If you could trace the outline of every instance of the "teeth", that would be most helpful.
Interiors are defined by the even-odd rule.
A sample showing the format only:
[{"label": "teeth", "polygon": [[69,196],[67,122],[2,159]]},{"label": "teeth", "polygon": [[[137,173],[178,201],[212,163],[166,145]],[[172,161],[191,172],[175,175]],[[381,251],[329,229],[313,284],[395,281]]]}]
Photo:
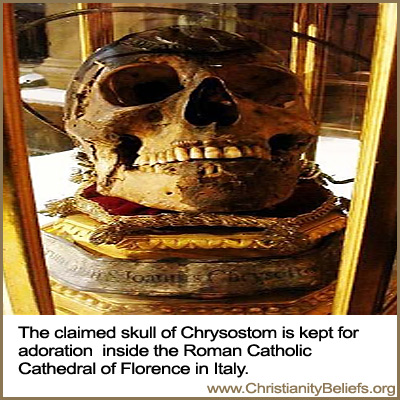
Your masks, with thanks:
[{"label": "teeth", "polygon": [[171,149],[170,149],[166,151],[166,161],[169,162],[174,162],[176,159],[174,153],[175,152]]},{"label": "teeth", "polygon": [[136,166],[142,165],[144,164],[142,160],[142,158],[140,155],[135,161],[133,165]]},{"label": "teeth", "polygon": [[139,157],[136,161],[137,164],[140,165],[145,165],[149,163],[149,156],[146,154],[140,156]]},{"label": "teeth", "polygon": [[253,150],[248,146],[243,146],[242,148],[242,152],[245,158],[246,157],[252,157],[254,154]]},{"label": "teeth", "polygon": [[157,173],[162,173],[163,171],[163,169],[161,165],[160,164],[156,164],[154,167],[154,171]]},{"label": "teeth", "polygon": [[[192,147],[188,150],[182,147],[177,147],[161,152],[151,154],[145,153],[141,154],[135,161],[134,166],[148,166],[150,169],[157,164],[164,164],[178,161],[183,162],[181,161],[208,159],[217,159],[222,158],[231,159],[245,157],[254,157],[264,159],[270,159],[271,157],[270,152],[266,148],[257,145],[251,146],[244,145],[239,148],[235,146],[228,146],[221,148],[210,146],[206,147],[203,149],[199,147]],[[207,167],[206,174],[211,173],[211,168]],[[139,170],[143,170],[143,168],[139,168]]]},{"label": "teeth", "polygon": [[206,159],[219,158],[221,157],[221,153],[219,149],[215,147],[205,147],[204,152],[204,154]]},{"label": "teeth", "polygon": [[234,146],[230,146],[228,147],[224,147],[223,152],[225,158],[240,158],[242,155],[241,151],[238,148]]},{"label": "teeth", "polygon": [[166,156],[164,152],[159,152],[157,155],[157,161],[159,164],[163,164],[167,162],[167,160]]},{"label": "teeth", "polygon": [[152,172],[153,168],[148,165],[143,165],[145,166],[139,166],[139,171],[144,172]]},{"label": "teeth", "polygon": [[149,165],[152,166],[156,164],[157,163],[157,159],[156,154],[150,154],[149,159]]},{"label": "teeth", "polygon": [[213,165],[206,165],[204,169],[205,173],[205,175],[209,175],[213,174],[215,170]]},{"label": "teeth", "polygon": [[180,147],[176,147],[174,150],[174,152],[175,156],[178,161],[185,161],[189,160],[189,156],[186,150],[186,149]]},{"label": "teeth", "polygon": [[190,150],[189,155],[191,159],[203,159],[204,157],[203,152],[200,148],[196,147],[192,147]]},{"label": "teeth", "polygon": [[206,164],[205,166],[204,164],[201,173],[202,171],[203,176],[207,176],[214,175],[220,173],[220,169],[219,165],[211,164]]}]

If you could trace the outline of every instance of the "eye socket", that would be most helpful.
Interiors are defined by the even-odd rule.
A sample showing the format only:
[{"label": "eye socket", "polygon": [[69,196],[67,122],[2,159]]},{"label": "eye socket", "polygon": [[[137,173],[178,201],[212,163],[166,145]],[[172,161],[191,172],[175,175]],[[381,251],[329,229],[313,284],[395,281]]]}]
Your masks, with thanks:
[{"label": "eye socket", "polygon": [[272,106],[284,108],[289,108],[295,103],[300,91],[299,84],[295,76],[285,72],[261,66],[247,65],[238,65],[234,66],[226,66],[221,68],[215,69],[215,73],[223,80],[230,91],[239,97],[250,99],[256,102]]},{"label": "eye socket", "polygon": [[165,64],[145,63],[121,67],[109,73],[103,80],[100,85],[102,95],[106,100],[112,104],[126,107],[131,106],[136,106],[158,102],[163,100],[182,89],[177,72],[171,67]]}]

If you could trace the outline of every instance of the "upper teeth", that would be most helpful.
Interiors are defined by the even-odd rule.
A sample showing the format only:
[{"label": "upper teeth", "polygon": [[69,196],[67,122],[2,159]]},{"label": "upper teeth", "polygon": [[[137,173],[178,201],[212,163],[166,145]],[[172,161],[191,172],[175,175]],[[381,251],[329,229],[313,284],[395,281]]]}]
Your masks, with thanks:
[{"label": "upper teeth", "polygon": [[229,159],[249,157],[255,158],[270,159],[270,154],[268,150],[263,147],[256,145],[252,146],[228,146],[219,148],[211,146],[201,148],[197,146],[189,148],[180,147],[178,146],[163,152],[153,153],[142,153],[135,161],[135,165],[141,166],[144,165],[148,165],[152,166],[156,164],[163,164],[171,162],[181,161],[208,159],[218,159],[225,158]]},{"label": "upper teeth", "polygon": [[175,148],[174,149],[174,153],[177,161],[186,161],[190,159],[189,155],[186,149],[181,147],[177,147]]},{"label": "upper teeth", "polygon": [[192,147],[189,152],[189,155],[190,159],[203,159],[204,157],[203,150],[197,147]]},{"label": "upper teeth", "polygon": [[216,159],[221,158],[222,155],[220,150],[216,147],[205,147],[204,150],[204,154],[203,158],[208,159]]},{"label": "upper teeth", "polygon": [[233,146],[228,146],[230,147],[224,147],[223,150],[223,154],[225,158],[238,158],[242,157],[242,153],[237,147]]}]

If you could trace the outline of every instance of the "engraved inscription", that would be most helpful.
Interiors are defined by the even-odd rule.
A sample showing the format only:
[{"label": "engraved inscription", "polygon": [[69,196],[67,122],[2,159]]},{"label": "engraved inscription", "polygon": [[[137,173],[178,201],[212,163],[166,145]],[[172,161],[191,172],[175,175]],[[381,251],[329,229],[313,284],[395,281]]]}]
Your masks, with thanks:
[{"label": "engraved inscription", "polygon": [[255,283],[265,283],[269,281],[291,279],[318,277],[318,268],[312,267],[301,269],[292,268],[283,268],[278,271],[269,271],[257,273],[250,272],[246,273],[239,273],[235,271],[228,271],[220,269],[214,269],[204,274],[177,273],[177,274],[170,273],[166,274],[159,273],[155,274],[144,274],[129,270],[120,271],[116,270],[102,271],[96,270],[86,271],[85,275],[89,275],[93,279],[97,281],[108,282],[134,282],[137,284],[153,284],[157,285],[165,283],[172,284],[176,284],[196,282],[217,283],[222,281],[232,283],[238,282]]},{"label": "engraved inscription", "polygon": [[318,261],[306,253],[296,258],[259,258],[242,260],[210,261],[185,259],[180,261],[175,260],[127,260],[96,256],[69,242],[45,235],[43,239],[47,263],[51,276],[58,277],[66,284],[81,290],[109,292],[162,295],[195,295],[203,297],[209,294],[215,295],[248,294],[285,287],[311,287],[321,284],[324,278],[322,266],[327,258],[336,262],[332,254],[336,247],[335,242],[330,243],[322,249],[324,256]]}]

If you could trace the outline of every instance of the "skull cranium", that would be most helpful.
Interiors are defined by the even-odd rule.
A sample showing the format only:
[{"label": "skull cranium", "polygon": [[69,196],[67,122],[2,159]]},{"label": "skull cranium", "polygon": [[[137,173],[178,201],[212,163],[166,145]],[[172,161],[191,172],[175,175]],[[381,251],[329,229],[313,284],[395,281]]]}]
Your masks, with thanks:
[{"label": "skull cranium", "polygon": [[66,129],[79,143],[95,165],[97,190],[101,194],[119,197],[147,206],[167,210],[194,212],[225,212],[257,210],[282,202],[292,194],[300,172],[300,156],[317,135],[316,127],[304,105],[301,86],[295,76],[284,66],[276,53],[258,43],[230,33],[204,28],[175,26],[129,35],[97,51],[81,67],[67,92]]}]

